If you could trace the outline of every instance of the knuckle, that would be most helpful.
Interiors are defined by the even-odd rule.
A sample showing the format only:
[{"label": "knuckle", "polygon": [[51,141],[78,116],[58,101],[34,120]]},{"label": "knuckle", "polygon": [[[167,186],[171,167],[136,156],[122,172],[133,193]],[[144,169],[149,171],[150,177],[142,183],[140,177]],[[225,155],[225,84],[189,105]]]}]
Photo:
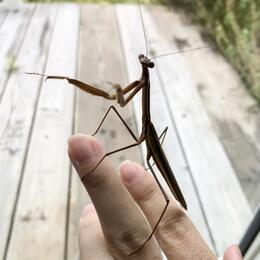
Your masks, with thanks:
[{"label": "knuckle", "polygon": [[[117,254],[119,254],[123,256],[128,256],[140,248],[141,248],[144,243],[149,236],[150,232],[148,228],[142,228],[138,227],[136,228],[132,228],[123,230],[115,234],[111,234],[107,239],[108,244],[111,250]],[[139,253],[138,251],[137,254]]]},{"label": "knuckle", "polygon": [[166,214],[162,219],[158,226],[156,233],[158,239],[162,241],[163,241],[164,245],[170,247],[173,245],[178,246],[185,245],[187,240],[189,236],[190,225],[189,224],[189,220],[187,216],[183,210],[178,206],[176,206],[170,205],[169,209],[168,209]]}]

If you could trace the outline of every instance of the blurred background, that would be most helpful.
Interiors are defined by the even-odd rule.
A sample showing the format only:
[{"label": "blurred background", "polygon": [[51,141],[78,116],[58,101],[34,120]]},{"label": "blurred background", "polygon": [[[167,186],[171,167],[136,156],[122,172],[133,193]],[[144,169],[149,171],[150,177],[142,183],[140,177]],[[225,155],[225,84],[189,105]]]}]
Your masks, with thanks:
[{"label": "blurred background", "polygon": [[[108,81],[124,86],[141,77],[141,69],[137,56],[141,53],[147,54],[155,63],[155,69],[151,70],[151,110],[152,118],[159,135],[167,125],[168,130],[163,147],[187,201],[189,215],[213,251],[220,256],[228,245],[239,242],[260,203],[260,111],[259,107],[260,93],[260,2],[256,0],[178,1],[133,1],[68,1],[64,2],[0,0],[0,222],[0,259],[78,259],[77,226],[83,207],[91,201],[67,157],[67,138],[74,133],[93,134],[110,105],[115,103],[85,93],[63,80],[47,80],[37,75],[26,75],[25,72],[35,72],[50,75],[62,75],[78,79],[108,92],[114,92]],[[111,113],[96,136],[108,152],[134,142],[115,114]],[[139,94],[124,108],[117,108],[122,116],[137,135],[141,133],[141,98]],[[133,160],[145,165],[146,152],[145,145],[110,156],[116,167],[124,160]],[[248,254],[246,259],[259,259],[259,238]],[[157,171],[159,179],[163,182],[161,175]]]}]

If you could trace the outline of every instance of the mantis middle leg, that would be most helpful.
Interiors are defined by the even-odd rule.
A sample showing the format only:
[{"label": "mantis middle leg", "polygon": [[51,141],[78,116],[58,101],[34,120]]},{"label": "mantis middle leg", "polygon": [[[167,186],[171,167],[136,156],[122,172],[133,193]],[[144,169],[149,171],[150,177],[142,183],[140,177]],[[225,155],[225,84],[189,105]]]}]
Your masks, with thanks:
[{"label": "mantis middle leg", "polygon": [[139,251],[147,244],[154,234],[158,226],[166,211],[168,207],[170,201],[165,191],[159,181],[152,167],[152,166],[149,161],[151,157],[151,154],[148,153],[147,156],[146,161],[149,168],[152,173],[154,178],[155,178],[156,182],[162,193],[165,199],[166,203],[160,216],[152,230],[151,234],[149,236],[142,245],[142,246],[138,248],[138,249],[130,254],[130,255],[134,255],[135,254]]}]

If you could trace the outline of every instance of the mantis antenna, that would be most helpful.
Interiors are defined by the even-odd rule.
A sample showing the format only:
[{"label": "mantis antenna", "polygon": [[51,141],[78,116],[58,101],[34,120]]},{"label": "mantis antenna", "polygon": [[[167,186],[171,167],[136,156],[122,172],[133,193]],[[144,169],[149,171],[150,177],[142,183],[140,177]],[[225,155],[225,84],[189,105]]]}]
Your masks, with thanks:
[{"label": "mantis antenna", "polygon": [[206,46],[202,46],[188,49],[180,50],[167,53],[151,57],[150,59],[153,60],[151,59],[155,59],[171,55],[176,54],[182,53],[189,52],[196,50],[200,50],[208,48],[210,48],[213,46],[211,45],[204,45]]},{"label": "mantis antenna", "polygon": [[145,42],[145,48],[146,58],[148,54],[148,45],[147,36],[145,28],[144,21],[142,13],[141,8],[140,0],[138,0],[138,4],[140,16],[142,25],[143,31]]}]

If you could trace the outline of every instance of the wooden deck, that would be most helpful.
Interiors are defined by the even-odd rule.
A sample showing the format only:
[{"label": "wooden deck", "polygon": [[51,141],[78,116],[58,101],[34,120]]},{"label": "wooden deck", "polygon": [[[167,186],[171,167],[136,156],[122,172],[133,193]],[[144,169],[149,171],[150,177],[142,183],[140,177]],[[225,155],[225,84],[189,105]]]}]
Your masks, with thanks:
[{"label": "wooden deck", "polygon": [[[123,5],[110,6],[105,5],[43,4],[36,5],[25,5],[15,11],[0,10],[0,198],[0,259],[16,260],[77,259],[78,255],[77,240],[77,225],[83,206],[90,201],[69,162],[66,152],[68,138],[73,132],[92,133],[110,104],[102,99],[87,95],[70,86],[64,81],[52,81],[44,82],[41,77],[24,75],[24,71],[75,77],[88,83],[109,89],[108,81],[117,82],[123,85],[140,77],[140,67],[136,56],[144,50],[144,41],[137,6]],[[164,147],[187,201],[189,209],[188,213],[213,250],[221,254],[227,245],[238,242],[252,216],[252,212],[233,166],[229,159],[233,157],[226,153],[226,147],[219,136],[211,116],[205,108],[205,104],[195,84],[195,80],[182,54],[158,59],[151,77],[151,95],[152,117],[159,132],[169,126]],[[150,49],[158,55],[179,47],[173,46],[175,40],[165,33],[161,21],[167,26],[175,23],[177,18],[164,8],[143,8]],[[98,137],[109,151],[130,142],[130,138],[116,117],[111,116]],[[131,105],[121,111],[123,116],[132,127],[140,131],[141,114],[140,97],[137,97]],[[116,164],[125,159],[143,162],[145,151],[134,149],[118,154],[112,158]],[[197,47],[206,44],[198,38]],[[209,55],[215,52],[208,49]],[[260,186],[251,186],[252,190]]]}]

